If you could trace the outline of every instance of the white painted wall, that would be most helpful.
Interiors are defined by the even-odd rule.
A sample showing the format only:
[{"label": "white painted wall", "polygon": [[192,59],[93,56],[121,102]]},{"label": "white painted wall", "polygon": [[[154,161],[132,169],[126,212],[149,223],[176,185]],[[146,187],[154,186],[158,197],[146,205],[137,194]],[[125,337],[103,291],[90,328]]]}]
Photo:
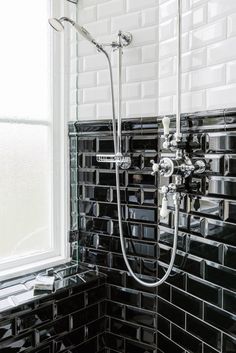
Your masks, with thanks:
[{"label": "white painted wall", "polygon": [[[119,29],[130,31],[134,37],[132,45],[124,51],[123,83],[123,117],[154,116],[160,114],[169,114],[175,112],[175,98],[176,78],[175,74],[176,58],[176,20],[177,0],[80,0],[77,9],[77,20],[82,24],[101,42],[108,42],[114,40]],[[182,112],[190,112],[209,109],[231,107],[236,107],[236,0],[182,0],[183,4],[182,91]],[[76,36],[72,35],[72,77],[71,84],[72,100],[71,119],[89,120],[90,119],[111,118],[109,78],[105,57],[97,52],[90,44],[78,36],[76,45]],[[117,75],[117,66],[116,53],[111,53],[115,79]]]}]

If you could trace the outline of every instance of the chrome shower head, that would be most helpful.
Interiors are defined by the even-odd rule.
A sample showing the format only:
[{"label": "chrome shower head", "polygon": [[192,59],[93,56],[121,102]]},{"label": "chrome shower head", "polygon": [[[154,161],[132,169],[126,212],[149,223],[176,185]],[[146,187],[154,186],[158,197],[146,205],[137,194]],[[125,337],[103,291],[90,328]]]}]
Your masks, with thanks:
[{"label": "chrome shower head", "polygon": [[99,48],[100,46],[92,36],[86,29],[67,17],[62,17],[58,19],[56,18],[51,18],[48,20],[50,25],[57,31],[60,32],[64,30],[64,27],[63,22],[66,21],[70,23],[85,39],[92,43]]},{"label": "chrome shower head", "polygon": [[59,19],[54,18],[50,18],[48,21],[52,28],[57,31],[60,32],[64,30],[64,27],[61,20]]}]

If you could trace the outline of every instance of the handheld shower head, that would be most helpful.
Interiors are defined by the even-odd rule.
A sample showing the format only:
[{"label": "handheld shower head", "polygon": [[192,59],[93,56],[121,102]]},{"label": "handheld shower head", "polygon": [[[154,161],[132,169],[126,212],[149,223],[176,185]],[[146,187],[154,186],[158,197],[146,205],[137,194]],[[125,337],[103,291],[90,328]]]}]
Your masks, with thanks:
[{"label": "handheld shower head", "polygon": [[52,18],[51,17],[48,21],[52,28],[57,31],[60,32],[64,30],[64,27],[60,19]]},{"label": "handheld shower head", "polygon": [[88,31],[83,27],[76,23],[74,23],[74,26],[77,31],[87,40],[96,45],[97,45],[97,42],[96,41]]},{"label": "handheld shower head", "polygon": [[77,23],[70,19],[66,17],[62,17],[58,19],[56,18],[50,18],[48,21],[52,28],[59,32],[63,31],[64,29],[63,23],[62,22],[66,21],[70,23],[85,39],[92,43],[99,48],[100,46],[92,36],[85,28],[81,26]]}]

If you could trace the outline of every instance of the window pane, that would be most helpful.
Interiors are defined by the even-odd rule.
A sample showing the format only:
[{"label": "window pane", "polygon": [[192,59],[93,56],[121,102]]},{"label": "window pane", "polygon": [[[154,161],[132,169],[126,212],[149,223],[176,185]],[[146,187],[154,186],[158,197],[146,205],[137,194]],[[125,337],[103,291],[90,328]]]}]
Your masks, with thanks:
[{"label": "window pane", "polygon": [[10,117],[28,119],[50,119],[50,108],[49,104],[50,98],[50,86],[49,75],[50,71],[49,48],[50,50],[49,35],[50,31],[48,23],[50,0],[0,0],[0,7],[1,18],[0,25],[0,41],[1,45],[0,66],[0,119]]},{"label": "window pane", "polygon": [[46,126],[0,123],[0,199],[1,204],[0,211],[0,262],[8,257],[17,255],[21,256],[25,254],[29,255],[36,252],[46,251],[52,249],[51,227],[51,184],[50,167],[51,163],[50,158],[50,129]]}]

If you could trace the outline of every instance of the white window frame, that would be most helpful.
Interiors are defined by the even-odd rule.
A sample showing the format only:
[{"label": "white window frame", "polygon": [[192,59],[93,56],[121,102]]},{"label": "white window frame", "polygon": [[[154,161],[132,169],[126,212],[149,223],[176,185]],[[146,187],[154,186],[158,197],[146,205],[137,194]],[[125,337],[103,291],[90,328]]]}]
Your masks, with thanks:
[{"label": "white window frame", "polygon": [[[53,174],[52,187],[53,191],[52,200],[53,208],[52,212],[53,226],[52,230],[53,250],[38,254],[14,258],[10,261],[0,262],[0,281],[61,264],[70,261],[70,249],[68,236],[69,224],[69,179],[68,138],[67,117],[69,113],[69,81],[70,45],[70,36],[69,31],[65,31],[64,34],[51,30],[52,40],[52,53],[51,57],[52,63],[52,70],[51,75],[53,76],[51,89],[52,95],[52,121],[25,121],[17,119],[7,119],[7,122],[52,126],[53,150]],[[66,2],[61,2],[57,0],[49,0],[51,3],[51,17],[59,17],[68,15],[69,7]]]}]

